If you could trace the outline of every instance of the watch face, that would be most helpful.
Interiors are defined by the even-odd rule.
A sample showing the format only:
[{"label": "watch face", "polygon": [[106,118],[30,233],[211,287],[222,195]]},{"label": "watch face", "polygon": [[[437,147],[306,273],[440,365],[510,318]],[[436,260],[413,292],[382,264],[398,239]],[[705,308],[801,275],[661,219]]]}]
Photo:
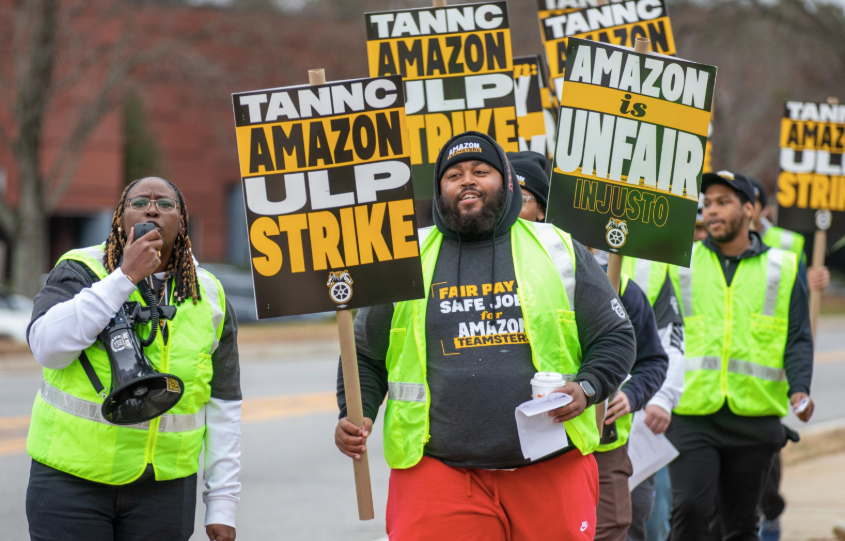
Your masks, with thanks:
[{"label": "watch face", "polygon": [[578,382],[587,396],[593,396],[595,393],[595,391],[591,384],[587,381]]}]

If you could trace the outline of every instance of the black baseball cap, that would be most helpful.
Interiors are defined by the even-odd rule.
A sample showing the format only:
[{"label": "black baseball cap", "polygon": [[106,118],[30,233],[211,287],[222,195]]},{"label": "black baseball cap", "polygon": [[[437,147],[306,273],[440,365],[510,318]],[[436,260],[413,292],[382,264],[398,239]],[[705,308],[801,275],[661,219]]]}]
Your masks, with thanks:
[{"label": "black baseball cap", "polygon": [[749,182],[750,181],[755,191],[756,200],[760,202],[763,208],[767,208],[767,196],[765,187],[762,182],[762,181],[756,178],[749,178]]},{"label": "black baseball cap", "polygon": [[544,209],[547,207],[548,197],[550,186],[550,180],[546,173],[546,168],[548,160],[545,155],[531,151],[525,151],[521,152],[508,152],[507,156],[516,173],[518,181],[521,187],[531,192],[537,199]]},{"label": "black baseball cap", "polygon": [[722,184],[730,187],[739,195],[742,202],[748,201],[753,203],[756,200],[754,188],[749,180],[743,175],[729,171],[724,170],[716,173],[707,173],[702,176],[701,193],[705,193],[708,188],[715,184]]}]

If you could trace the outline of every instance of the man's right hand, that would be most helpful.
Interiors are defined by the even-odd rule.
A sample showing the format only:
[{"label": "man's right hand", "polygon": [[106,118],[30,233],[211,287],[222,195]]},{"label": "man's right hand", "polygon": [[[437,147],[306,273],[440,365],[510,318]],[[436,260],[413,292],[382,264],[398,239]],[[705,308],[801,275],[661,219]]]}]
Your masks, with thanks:
[{"label": "man's right hand", "polygon": [[366,440],[372,431],[373,421],[368,418],[364,418],[363,430],[359,428],[349,421],[345,416],[338,423],[335,433],[335,443],[339,450],[344,454],[352,458],[357,460],[361,458],[360,453],[366,452]]},{"label": "man's right hand", "polygon": [[136,284],[154,273],[161,263],[160,254],[163,244],[161,233],[157,230],[153,230],[136,241],[134,237],[134,228],[130,228],[124,252],[121,270]]},{"label": "man's right hand", "polygon": [[671,413],[668,412],[661,407],[656,405],[648,405],[645,409],[646,416],[644,421],[646,425],[656,436],[664,432],[668,427],[671,421]]}]

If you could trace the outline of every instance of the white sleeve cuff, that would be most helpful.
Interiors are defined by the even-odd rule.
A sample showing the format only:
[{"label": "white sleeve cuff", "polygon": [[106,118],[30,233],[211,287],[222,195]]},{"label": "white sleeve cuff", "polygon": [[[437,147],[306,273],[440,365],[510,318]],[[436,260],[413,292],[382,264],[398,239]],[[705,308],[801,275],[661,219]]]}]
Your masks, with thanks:
[{"label": "white sleeve cuff", "polygon": [[118,268],[100,282],[104,285],[97,289],[104,301],[109,304],[109,308],[116,313],[133,292],[135,291],[136,287],[122,271],[122,269]]},{"label": "white sleeve cuff", "polygon": [[230,526],[236,528],[235,521],[236,515],[237,501],[226,499],[211,499],[206,502],[205,526],[213,524],[220,524]]},{"label": "white sleeve cuff", "polygon": [[670,400],[667,399],[659,394],[656,394],[647,404],[647,406],[657,406],[659,407],[671,415],[673,409]]}]

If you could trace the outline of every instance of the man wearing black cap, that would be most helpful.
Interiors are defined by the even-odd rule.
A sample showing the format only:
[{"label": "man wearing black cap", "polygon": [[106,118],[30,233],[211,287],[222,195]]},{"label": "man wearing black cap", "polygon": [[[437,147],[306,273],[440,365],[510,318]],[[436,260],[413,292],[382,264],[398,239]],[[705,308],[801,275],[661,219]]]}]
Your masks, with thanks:
[{"label": "man wearing black cap", "polygon": [[727,171],[704,174],[701,187],[704,198],[703,218],[709,237],[693,246],[691,272],[679,285],[686,334],[685,389],[666,435],[681,454],[669,465],[674,496],[671,535],[673,541],[709,539],[708,526],[718,514],[722,539],[746,541],[757,540],[757,505],[773,455],[785,444],[786,435],[780,420],[791,406],[801,421],[808,421],[814,410],[809,394],[812,376],[813,348],[805,289],[797,277],[799,262],[793,253],[765,246],[757,233],[748,229],[753,215],[754,188],[744,176]]},{"label": "man wearing black cap", "polygon": [[522,210],[519,217],[532,222],[544,222],[550,186],[550,181],[545,169],[548,159],[544,155],[531,151],[506,153],[514,168],[517,180],[522,190]]},{"label": "man wearing black cap", "polygon": [[[341,414],[334,438],[342,453],[357,459],[364,449],[380,404],[388,394],[384,420],[384,453],[391,472],[387,511],[388,536],[403,541],[457,539],[478,540],[593,539],[599,486],[592,454],[599,441],[593,405],[622,383],[634,360],[635,338],[633,328],[603,270],[584,247],[550,224],[534,224],[517,218],[522,208],[521,190],[506,154],[492,137],[471,131],[447,141],[435,163],[434,227],[419,230],[426,299],[361,309],[354,324],[365,422],[361,431],[346,420],[343,380],[339,370],[338,395]],[[521,445],[514,409],[532,397],[531,380],[537,371],[564,374],[563,390],[574,401],[547,414],[557,438],[565,432],[569,442],[540,456],[527,456]]]}]

